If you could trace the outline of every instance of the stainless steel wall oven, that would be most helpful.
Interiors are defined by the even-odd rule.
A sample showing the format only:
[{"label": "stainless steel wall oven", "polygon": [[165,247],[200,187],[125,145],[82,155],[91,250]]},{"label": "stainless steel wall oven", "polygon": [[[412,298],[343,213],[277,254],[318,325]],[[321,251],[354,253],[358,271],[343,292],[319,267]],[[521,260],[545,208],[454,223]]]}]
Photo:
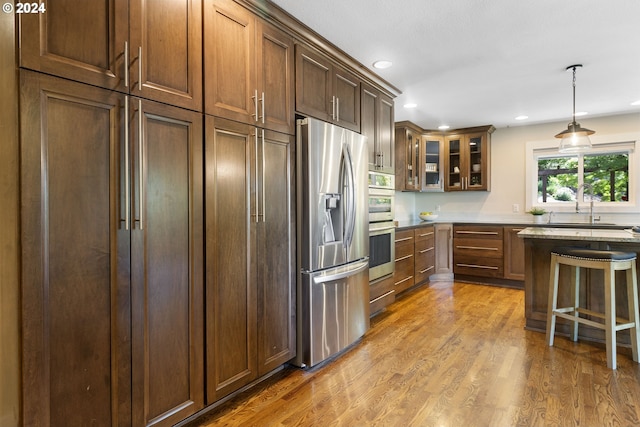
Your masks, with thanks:
[{"label": "stainless steel wall oven", "polygon": [[393,273],[395,261],[395,225],[393,221],[394,217],[394,196],[395,192],[394,175],[371,171],[369,171],[369,280],[373,281]]}]

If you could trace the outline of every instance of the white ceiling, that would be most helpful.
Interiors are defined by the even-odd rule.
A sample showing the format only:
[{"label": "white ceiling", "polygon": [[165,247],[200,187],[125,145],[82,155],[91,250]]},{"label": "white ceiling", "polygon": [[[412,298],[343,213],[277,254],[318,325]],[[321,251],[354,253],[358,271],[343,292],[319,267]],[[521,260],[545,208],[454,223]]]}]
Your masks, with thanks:
[{"label": "white ceiling", "polygon": [[[376,59],[393,60],[393,68],[375,72],[403,92],[396,99],[396,121],[410,120],[426,129],[434,129],[443,123],[458,128],[489,124],[502,127],[557,121],[571,122],[572,106],[572,72],[565,70],[568,65],[583,64],[576,76],[576,110],[589,112],[578,122],[588,122],[588,118],[628,112],[638,112],[640,129],[640,106],[629,105],[640,100],[640,0],[272,0],[279,6],[369,68]],[[402,107],[410,101],[419,106],[412,111]],[[514,120],[520,114],[530,118],[521,122]]]}]

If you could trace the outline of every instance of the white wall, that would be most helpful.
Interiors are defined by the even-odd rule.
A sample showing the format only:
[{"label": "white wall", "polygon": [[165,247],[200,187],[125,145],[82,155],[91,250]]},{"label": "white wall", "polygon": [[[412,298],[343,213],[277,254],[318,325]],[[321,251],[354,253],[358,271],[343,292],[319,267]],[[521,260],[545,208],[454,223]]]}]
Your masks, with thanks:
[{"label": "white wall", "polygon": [[[525,148],[527,141],[555,140],[554,135],[565,129],[570,120],[557,123],[510,127],[497,129],[492,135],[491,150],[491,192],[407,193],[396,192],[396,219],[402,221],[417,219],[417,213],[421,211],[436,211],[440,207],[440,219],[460,220],[487,217],[531,220],[530,215],[525,214]],[[583,127],[595,130],[597,135],[615,134],[640,132],[640,113],[587,119],[582,117],[579,121]],[[513,213],[513,204],[519,205],[520,213]]]}]

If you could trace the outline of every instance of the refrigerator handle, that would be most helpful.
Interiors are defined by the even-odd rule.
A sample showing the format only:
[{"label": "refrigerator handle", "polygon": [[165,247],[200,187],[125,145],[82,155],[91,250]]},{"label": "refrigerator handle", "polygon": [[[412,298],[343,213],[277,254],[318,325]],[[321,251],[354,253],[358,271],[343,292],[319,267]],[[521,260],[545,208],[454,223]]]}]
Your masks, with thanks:
[{"label": "refrigerator handle", "polygon": [[355,222],[355,182],[352,158],[348,145],[344,144],[343,147],[344,164],[347,172],[347,180],[346,215],[347,215],[344,233],[344,245],[346,250],[350,247],[354,232]]},{"label": "refrigerator handle", "polygon": [[369,263],[368,258],[367,260],[348,266],[340,267],[338,271],[332,274],[322,274],[317,276],[313,278],[313,283],[316,284],[325,283],[339,280],[356,274],[362,271],[368,267]]}]

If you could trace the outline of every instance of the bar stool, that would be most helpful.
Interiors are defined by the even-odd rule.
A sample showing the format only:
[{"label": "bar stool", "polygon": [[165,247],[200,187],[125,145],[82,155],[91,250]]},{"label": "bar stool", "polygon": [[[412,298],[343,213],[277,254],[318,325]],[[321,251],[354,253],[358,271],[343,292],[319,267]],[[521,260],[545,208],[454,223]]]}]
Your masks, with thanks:
[{"label": "bar stool", "polygon": [[[632,252],[613,251],[571,247],[560,247],[552,250],[551,256],[550,283],[548,303],[546,338],[549,346],[553,346],[555,332],[556,316],[573,321],[573,327],[570,334],[573,341],[577,340],[579,323],[605,330],[607,365],[610,369],[616,369],[616,331],[630,329],[633,361],[638,362],[640,335],[638,325],[640,318],[638,310],[638,299],[636,265],[636,254]],[[595,312],[579,306],[580,294],[580,267],[592,269],[599,269],[604,271],[604,284],[605,306],[604,313]],[[616,270],[626,270],[627,295],[629,316],[629,320],[616,317],[616,307],[615,274]],[[573,285],[570,293],[572,306],[557,308],[559,270],[560,264],[572,265],[571,274]],[[603,319],[604,323],[580,317],[581,314]]]}]

